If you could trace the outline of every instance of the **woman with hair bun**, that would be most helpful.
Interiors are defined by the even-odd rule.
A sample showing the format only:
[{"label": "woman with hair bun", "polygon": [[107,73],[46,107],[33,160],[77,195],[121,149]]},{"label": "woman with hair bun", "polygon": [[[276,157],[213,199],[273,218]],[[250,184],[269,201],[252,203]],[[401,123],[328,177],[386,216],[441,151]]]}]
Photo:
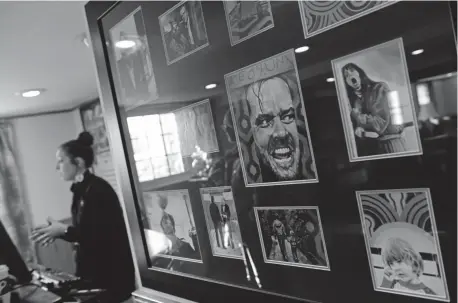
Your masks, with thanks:
[{"label": "woman with hair bun", "polygon": [[135,288],[135,282],[134,267],[122,210],[117,195],[109,183],[88,171],[94,161],[94,153],[92,148],[93,138],[89,132],[82,132],[77,139],[63,143],[58,149],[56,155],[57,164],[56,168],[63,180],[72,182],[71,190],[73,194],[71,210],[72,218],[72,225],[66,225],[58,221],[48,218],[48,225],[36,228],[32,234],[32,240],[46,246],[57,238],[74,243],[76,255],[76,275],[92,283],[96,287],[106,289],[103,302],[111,303],[122,302],[129,299]]}]

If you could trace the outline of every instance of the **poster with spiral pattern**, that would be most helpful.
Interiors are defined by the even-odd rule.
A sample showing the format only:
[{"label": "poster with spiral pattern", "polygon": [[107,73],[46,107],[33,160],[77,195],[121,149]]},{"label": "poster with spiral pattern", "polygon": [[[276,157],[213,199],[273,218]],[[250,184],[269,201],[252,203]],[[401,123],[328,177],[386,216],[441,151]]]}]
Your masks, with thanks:
[{"label": "poster with spiral pattern", "polygon": [[360,191],[356,192],[371,273],[374,289],[377,291],[450,302],[438,236],[429,189],[422,188],[420,189],[404,189],[373,191]]},{"label": "poster with spiral pattern", "polygon": [[356,19],[395,3],[399,1],[299,1],[300,10],[305,39],[313,36],[319,34],[348,22]]}]

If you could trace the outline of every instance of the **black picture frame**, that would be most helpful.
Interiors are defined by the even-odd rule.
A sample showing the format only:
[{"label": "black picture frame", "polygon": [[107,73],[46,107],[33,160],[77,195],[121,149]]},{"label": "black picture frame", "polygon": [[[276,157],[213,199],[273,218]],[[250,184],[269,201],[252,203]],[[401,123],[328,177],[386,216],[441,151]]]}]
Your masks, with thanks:
[{"label": "black picture frame", "polygon": [[[317,165],[320,172],[320,183],[312,187],[290,186],[290,192],[284,195],[268,187],[262,190],[260,199],[265,199],[274,206],[275,200],[289,199],[294,195],[299,196],[305,192],[313,205],[319,205],[322,210],[323,228],[328,236],[330,260],[333,265],[332,278],[328,280],[330,285],[339,286],[339,292],[328,292],[328,298],[323,298],[323,302],[334,302],[367,295],[376,302],[408,302],[406,297],[374,293],[370,285],[370,275],[366,260],[360,257],[365,255],[364,246],[354,193],[355,188],[360,189],[362,185],[351,178],[359,173],[358,178],[370,180],[363,185],[380,189],[412,186],[429,187],[437,199],[440,209],[437,213],[438,221],[438,229],[445,228],[451,238],[440,243],[444,246],[444,261],[450,273],[456,267],[453,259],[456,255],[456,225],[450,215],[455,213],[457,205],[447,206],[447,195],[452,194],[452,200],[456,200],[455,194],[449,190],[442,192],[440,189],[456,187],[456,170],[454,178],[444,179],[448,182],[441,183],[439,179],[435,180],[435,175],[427,176],[423,174],[417,179],[411,180],[405,177],[416,173],[403,168],[418,168],[417,159],[389,159],[368,164],[348,163],[348,159],[332,158],[323,156],[329,151],[321,141],[317,147]],[[119,5],[129,3],[92,1],[85,5],[86,12],[99,81],[99,89],[113,148],[113,156],[123,195],[122,199],[127,215],[133,247],[137,261],[139,289],[136,293],[146,299],[169,302],[178,302],[180,297],[199,302],[231,302],[236,298],[241,298],[245,301],[278,302],[296,302],[297,298],[257,292],[247,288],[237,287],[224,283],[216,283],[210,280],[168,274],[150,270],[139,211],[138,202],[140,195],[135,169],[130,166],[133,156],[125,131],[127,127],[121,124],[126,114],[116,106],[115,85],[112,75],[103,33],[102,19]],[[348,278],[349,270],[354,270],[367,280],[357,285],[359,292],[355,294],[355,288],[341,287]],[[339,251],[342,247],[358,247],[358,251],[351,249],[361,260],[352,259],[352,267],[348,267],[345,259],[351,255],[347,252]],[[402,167],[400,175],[387,179],[381,177],[394,167]],[[335,33],[344,33],[347,27],[356,28],[352,23],[362,25],[362,18],[335,29]],[[324,70],[319,76],[332,75],[331,65],[327,62],[314,68]],[[333,30],[309,39],[321,44]],[[321,271],[313,271],[313,276],[318,279],[310,279],[309,283],[331,277],[323,275]],[[310,124],[318,133],[314,138],[320,137],[320,121],[311,119]],[[337,101],[328,114],[334,119],[339,117]],[[383,38],[369,36],[363,43],[366,47]],[[257,43],[262,35],[258,35],[236,47]],[[387,14],[393,13],[398,5],[408,7],[408,3],[400,3],[386,8]],[[357,47],[348,43],[341,52],[351,53]],[[345,151],[345,139],[335,148],[340,155]],[[169,66],[175,71],[185,64],[186,59]],[[343,138],[343,132],[337,128],[331,136]],[[456,167],[456,159],[446,158],[451,167]],[[356,185],[350,190],[343,185],[353,181]],[[284,269],[278,271],[278,276],[291,274]],[[277,26],[266,33],[285,30]],[[456,277],[449,279],[449,285],[456,285]],[[247,61],[255,62],[252,54],[247,56]],[[312,111],[323,110],[314,103]],[[456,146],[449,144],[448,150],[456,150]],[[211,48],[206,48],[198,55],[203,55]],[[268,57],[270,51],[265,51],[261,56]],[[345,204],[345,207],[334,207],[337,203]],[[298,10],[296,23],[301,24]],[[451,301],[456,300],[456,294],[452,293]],[[330,101],[335,96],[331,95],[325,100]],[[305,198],[297,203],[307,203]],[[333,178],[329,177],[334,173],[339,176]],[[313,294],[317,289],[308,289]],[[317,302],[304,299],[303,302]],[[357,29],[361,34],[365,29]],[[385,34],[390,39],[392,34]],[[220,294],[231,294],[226,297]],[[451,221],[449,226],[446,219]]]}]

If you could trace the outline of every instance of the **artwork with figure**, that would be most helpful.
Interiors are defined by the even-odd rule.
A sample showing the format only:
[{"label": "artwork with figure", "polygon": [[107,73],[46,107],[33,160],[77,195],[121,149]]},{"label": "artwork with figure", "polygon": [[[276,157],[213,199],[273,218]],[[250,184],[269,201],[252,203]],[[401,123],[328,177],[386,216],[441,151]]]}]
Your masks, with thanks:
[{"label": "artwork with figure", "polygon": [[180,142],[181,155],[184,157],[190,157],[196,150],[196,145],[203,151],[207,153],[213,153],[219,151],[217,138],[211,108],[210,99],[204,100],[174,111],[175,119]]},{"label": "artwork with figure", "polygon": [[119,23],[110,29],[110,36],[113,55],[110,59],[116,66],[117,78],[116,88],[119,105],[129,109],[145,104],[150,103],[158,98],[158,94],[154,72],[142,13],[141,6],[125,18]]},{"label": "artwork with figure", "polygon": [[371,191],[360,191],[356,192],[371,273],[375,290],[436,300],[449,301],[449,297],[437,231],[429,189],[397,189],[395,190]]},{"label": "artwork with figure", "polygon": [[142,224],[144,229],[149,253],[153,266],[173,270],[180,270],[183,261],[190,262],[197,262],[202,263],[201,256],[189,194],[187,190],[174,190],[168,191],[143,192],[143,205],[141,205],[142,215]]},{"label": "artwork with figure", "polygon": [[206,224],[213,255],[215,256],[233,258],[238,258],[242,259],[242,253],[240,245],[243,244],[233,196],[231,187],[227,186],[228,187],[200,188]]},{"label": "artwork with figure", "polygon": [[301,89],[293,50],[289,50],[231,73],[225,75],[226,88],[235,126],[235,130],[246,186],[255,186],[318,182],[315,162]]},{"label": "artwork with figure", "polygon": [[330,268],[322,226],[320,217],[318,207],[307,207],[255,207],[255,213],[264,259],[266,263],[271,263],[290,266],[303,267],[325,270],[330,270]]},{"label": "artwork with figure", "polygon": [[305,38],[308,38],[321,33],[361,17],[381,9],[398,1],[384,1],[372,0],[370,1],[298,1],[299,5]]},{"label": "artwork with figure", "polygon": [[422,150],[415,109],[411,92],[402,38],[399,38],[332,61],[333,69],[340,108],[350,161],[358,161],[406,156],[422,154]]},{"label": "artwork with figure", "polygon": [[94,139],[93,147],[95,155],[99,155],[109,151],[109,144],[107,131],[102,111],[101,105],[99,101],[93,103],[88,106],[81,109],[81,112],[83,127],[86,131],[90,132]]},{"label": "artwork with figure", "polygon": [[233,46],[239,43],[257,35],[274,27],[274,21],[270,1],[223,1],[231,45]]},{"label": "artwork with figure", "polygon": [[182,1],[167,11],[159,17],[159,22],[167,63],[169,65],[186,57],[209,45],[201,1]]}]

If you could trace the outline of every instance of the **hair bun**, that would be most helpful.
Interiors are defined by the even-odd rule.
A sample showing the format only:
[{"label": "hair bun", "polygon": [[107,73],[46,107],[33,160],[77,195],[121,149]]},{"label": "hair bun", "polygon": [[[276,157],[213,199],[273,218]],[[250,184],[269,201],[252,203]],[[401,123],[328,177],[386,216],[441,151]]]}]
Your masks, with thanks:
[{"label": "hair bun", "polygon": [[92,146],[94,142],[94,138],[93,137],[89,132],[85,131],[83,132],[81,132],[78,137],[77,140],[79,143],[85,146],[91,147]]}]

